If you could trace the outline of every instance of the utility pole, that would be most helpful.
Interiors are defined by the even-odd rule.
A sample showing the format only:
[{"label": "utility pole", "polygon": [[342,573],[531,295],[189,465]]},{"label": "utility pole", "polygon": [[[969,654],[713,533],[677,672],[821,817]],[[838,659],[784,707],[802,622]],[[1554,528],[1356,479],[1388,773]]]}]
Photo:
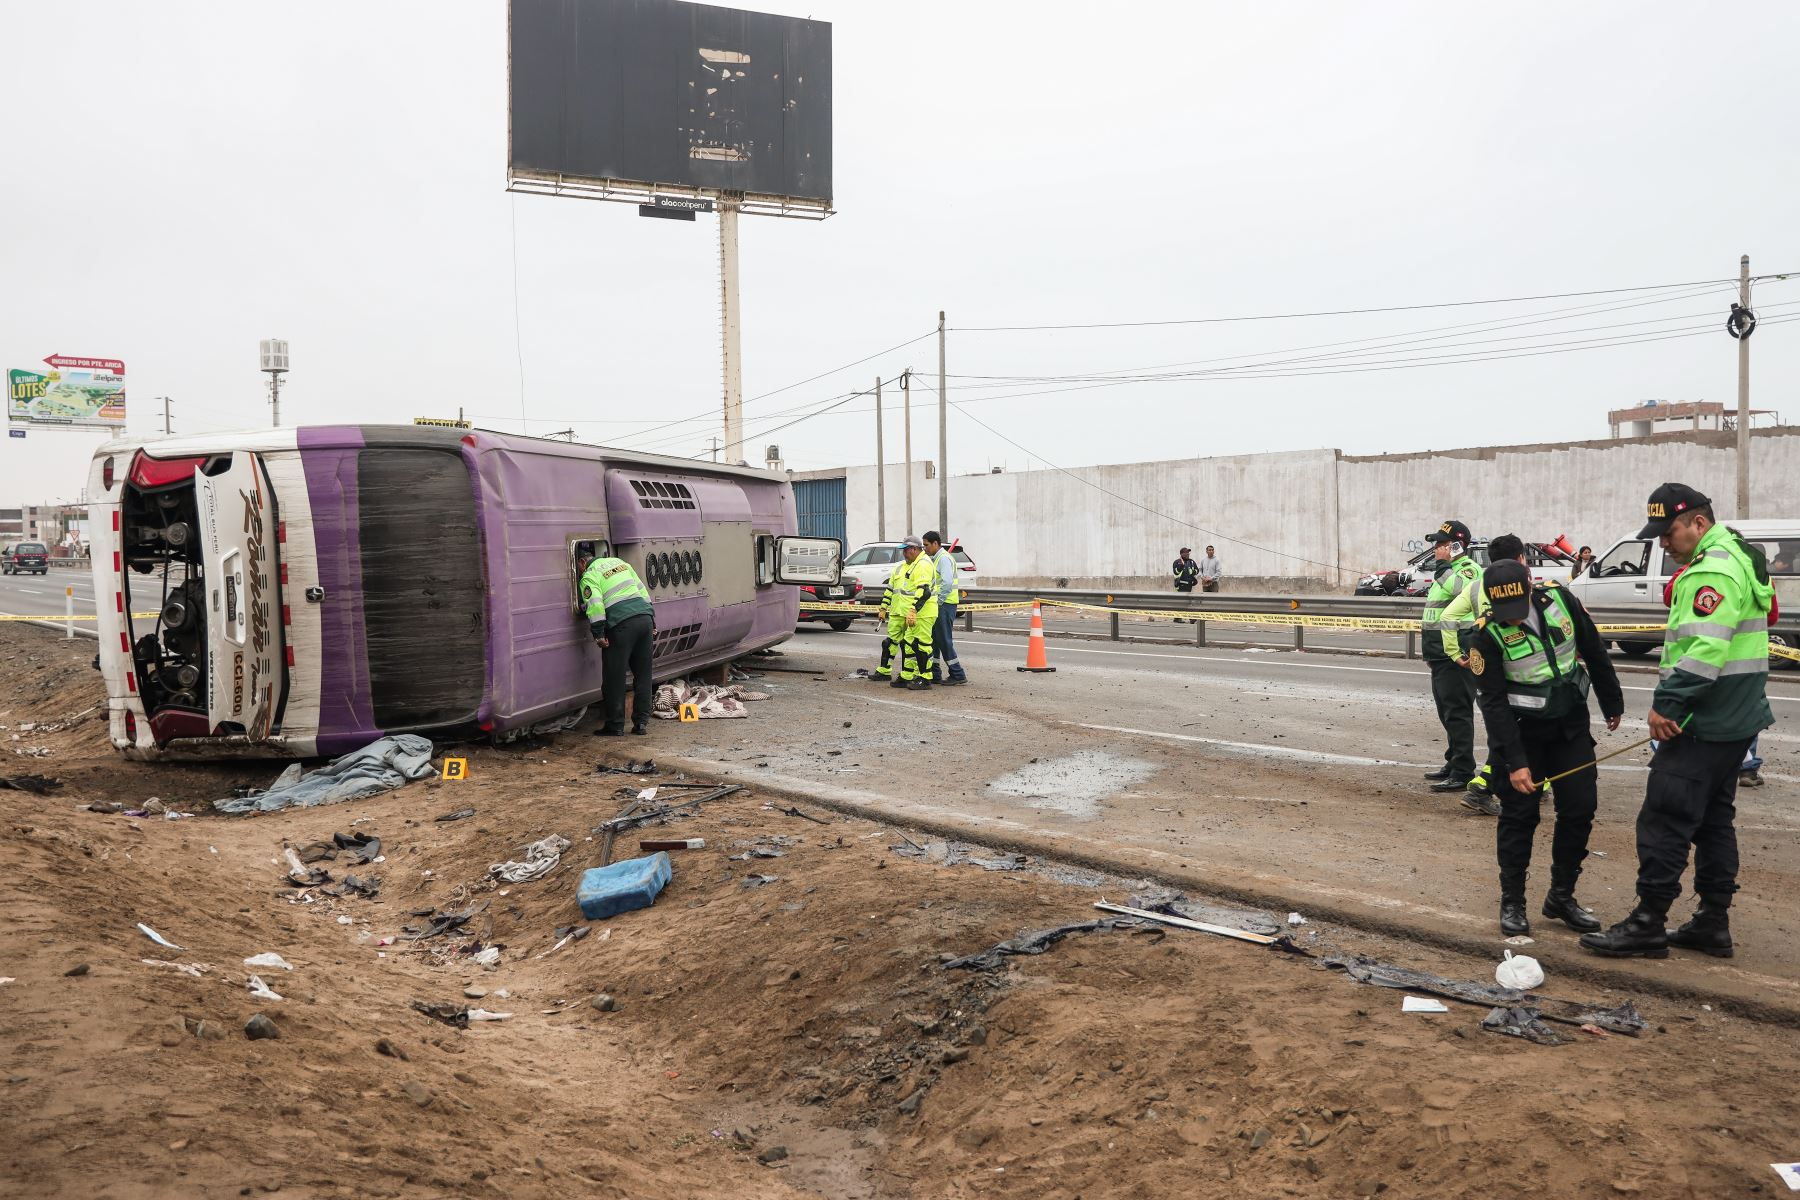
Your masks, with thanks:
[{"label": "utility pole", "polygon": [[[1750,420],[1749,397],[1749,345],[1750,329],[1746,328],[1738,337],[1737,458],[1737,519],[1744,520],[1750,518]],[[1750,310],[1750,291],[1749,258],[1744,254],[1740,259],[1740,289],[1739,304],[1743,310]]]},{"label": "utility pole", "polygon": [[279,393],[281,385],[281,374],[271,373],[269,385],[270,391],[270,400],[272,408],[272,426],[280,427],[279,402]]},{"label": "utility pole", "polygon": [[885,495],[885,463],[882,400],[882,381],[879,376],[875,382],[876,452],[878,512],[878,541],[887,541]]},{"label": "utility pole", "polygon": [[913,536],[914,530],[912,468],[912,444],[910,410],[910,368],[906,368],[902,376],[903,393],[905,464],[904,487],[906,509],[904,527],[906,536]]},{"label": "utility pole", "polygon": [[719,453],[721,443],[719,438],[715,437],[709,439],[709,447],[713,463],[718,463]]},{"label": "utility pole", "polygon": [[938,422],[939,426],[938,475],[938,532],[949,539],[947,447],[947,399],[945,353],[945,312],[940,310],[938,322]]},{"label": "utility pole", "polygon": [[727,463],[734,465],[743,459],[741,410],[742,401],[738,263],[738,200],[722,196],[718,203],[721,303],[722,362],[723,366],[724,449]]},{"label": "utility pole", "polygon": [[164,437],[170,436],[171,432],[171,398],[167,396],[159,397],[163,404],[164,426]]}]

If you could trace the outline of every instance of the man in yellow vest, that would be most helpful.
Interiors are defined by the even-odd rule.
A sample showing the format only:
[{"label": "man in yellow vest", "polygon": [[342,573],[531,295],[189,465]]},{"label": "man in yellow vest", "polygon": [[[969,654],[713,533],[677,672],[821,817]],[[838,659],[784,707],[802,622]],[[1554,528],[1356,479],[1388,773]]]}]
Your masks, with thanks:
[{"label": "man in yellow vest", "polygon": [[892,687],[927,691],[932,675],[932,633],[937,614],[937,574],[932,559],[923,553],[922,539],[911,535],[903,542],[903,561],[893,566],[882,602],[888,621],[888,634],[874,678],[889,681]]},{"label": "man in yellow vest", "polygon": [[1447,743],[1442,767],[1424,774],[1435,792],[1462,792],[1476,771],[1473,753],[1475,692],[1474,677],[1446,652],[1443,633],[1448,626],[1464,636],[1474,629],[1473,614],[1468,614],[1447,625],[1444,614],[1451,602],[1479,579],[1481,568],[1469,554],[1471,536],[1468,527],[1459,520],[1447,520],[1425,539],[1434,544],[1437,567],[1421,619],[1422,652],[1430,672],[1433,697]]},{"label": "man in yellow vest", "polygon": [[579,593],[583,611],[593,638],[602,651],[602,690],[604,718],[596,736],[616,736],[624,733],[627,669],[633,677],[633,734],[645,735],[654,704],[652,665],[654,611],[650,596],[633,568],[622,560],[608,556],[596,556],[592,543],[582,542],[577,548],[577,563],[580,574]]}]

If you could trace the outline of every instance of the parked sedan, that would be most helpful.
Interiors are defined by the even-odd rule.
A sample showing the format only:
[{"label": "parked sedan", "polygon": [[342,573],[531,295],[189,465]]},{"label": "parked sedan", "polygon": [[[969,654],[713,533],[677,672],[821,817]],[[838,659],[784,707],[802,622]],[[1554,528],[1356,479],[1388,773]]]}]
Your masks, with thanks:
[{"label": "parked sedan", "polygon": [[[901,561],[903,544],[899,541],[882,541],[864,545],[845,559],[844,573],[857,579],[866,591],[865,603],[877,602],[895,563]],[[965,594],[977,586],[978,574],[976,565],[966,550],[957,545],[950,550],[957,565],[957,588]]]},{"label": "parked sedan", "polygon": [[[863,585],[858,580],[847,574],[840,576],[840,584],[833,586],[800,585],[803,605],[809,601],[856,602],[860,601]],[[833,630],[842,631],[848,629],[861,613],[830,611],[808,612],[803,609],[799,615],[799,622],[816,621],[824,622]]]}]

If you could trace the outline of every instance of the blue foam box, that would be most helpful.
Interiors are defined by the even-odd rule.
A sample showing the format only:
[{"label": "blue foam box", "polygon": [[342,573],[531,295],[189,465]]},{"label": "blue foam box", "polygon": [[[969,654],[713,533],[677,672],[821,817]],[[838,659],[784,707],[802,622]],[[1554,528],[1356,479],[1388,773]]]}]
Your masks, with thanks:
[{"label": "blue foam box", "polygon": [[672,877],[672,865],[667,853],[659,852],[649,856],[621,861],[607,866],[588,869],[581,876],[576,896],[583,916],[590,920],[604,919],[623,912],[649,907]]}]

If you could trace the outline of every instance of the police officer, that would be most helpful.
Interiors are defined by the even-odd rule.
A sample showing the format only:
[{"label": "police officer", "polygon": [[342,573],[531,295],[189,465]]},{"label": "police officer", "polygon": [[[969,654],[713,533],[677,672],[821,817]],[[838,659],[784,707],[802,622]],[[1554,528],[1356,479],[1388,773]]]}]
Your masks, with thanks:
[{"label": "police officer", "polygon": [[626,673],[629,668],[634,682],[633,734],[645,735],[654,705],[652,666],[654,610],[648,593],[631,564],[610,556],[595,556],[593,543],[579,543],[577,551],[582,608],[596,643],[602,650],[602,689],[604,720],[596,736],[614,736],[624,734]]},{"label": "police officer", "polygon": [[[1449,519],[1425,539],[1433,544],[1437,568],[1421,619],[1423,655],[1430,671],[1433,697],[1447,740],[1444,767],[1424,774],[1435,792],[1461,792],[1476,772],[1473,753],[1475,680],[1447,653],[1443,644],[1444,611],[1457,595],[1465,591],[1479,578],[1481,569],[1468,553],[1471,536],[1465,523]],[[1475,628],[1471,613],[1450,624],[1460,635]]]},{"label": "police officer", "polygon": [[[1457,631],[1463,621],[1472,617],[1478,625],[1488,615],[1489,607],[1480,577],[1446,607],[1441,616],[1442,622],[1448,627],[1442,630],[1443,645],[1447,655],[1467,668],[1471,665]],[[1501,816],[1501,806],[1492,789],[1495,774],[1490,732],[1490,752],[1488,758],[1467,784],[1462,802],[1466,807],[1489,816]],[[1490,564],[1506,560],[1525,562],[1525,551],[1522,541],[1515,534],[1507,533],[1493,537],[1487,548]]]},{"label": "police officer", "polygon": [[1556,815],[1552,846],[1551,882],[1541,913],[1585,934],[1602,926],[1573,896],[1597,806],[1597,781],[1587,699],[1590,673],[1608,729],[1616,731],[1623,713],[1622,690],[1605,645],[1578,599],[1552,581],[1533,585],[1528,567],[1513,558],[1488,566],[1481,582],[1490,612],[1469,641],[1468,657],[1494,756],[1500,806],[1496,842],[1501,888],[1500,929],[1507,936],[1528,933],[1525,887],[1545,779],[1575,770],[1552,785]]},{"label": "police officer", "polygon": [[937,578],[936,594],[937,616],[934,623],[932,652],[938,667],[944,670],[945,676],[935,682],[955,686],[966,685],[969,681],[954,648],[953,632],[960,596],[957,580],[957,566],[952,552],[944,547],[942,534],[932,529],[922,536],[923,553],[932,559]]},{"label": "police officer", "polygon": [[903,560],[895,565],[888,580],[882,603],[888,619],[888,635],[884,643],[880,663],[873,677],[889,681],[892,687],[927,691],[932,675],[932,632],[937,613],[937,575],[932,559],[924,554],[921,538],[908,536],[903,543]]},{"label": "police officer", "polygon": [[[1684,484],[1666,483],[1650,494],[1642,537],[1658,537],[1664,550],[1684,568],[1672,583],[1661,673],[1647,721],[1658,744],[1637,823],[1637,907],[1626,919],[1603,932],[1583,935],[1581,945],[1606,956],[1665,958],[1671,945],[1726,958],[1733,954],[1728,915],[1739,864],[1734,818],[1739,769],[1750,742],[1774,721],[1767,698],[1768,622],[1773,593],[1762,551],[1714,519],[1711,500]],[[1666,915],[1680,888],[1690,845],[1694,847],[1694,888],[1700,900],[1695,916],[1672,933],[1666,930]]]}]

